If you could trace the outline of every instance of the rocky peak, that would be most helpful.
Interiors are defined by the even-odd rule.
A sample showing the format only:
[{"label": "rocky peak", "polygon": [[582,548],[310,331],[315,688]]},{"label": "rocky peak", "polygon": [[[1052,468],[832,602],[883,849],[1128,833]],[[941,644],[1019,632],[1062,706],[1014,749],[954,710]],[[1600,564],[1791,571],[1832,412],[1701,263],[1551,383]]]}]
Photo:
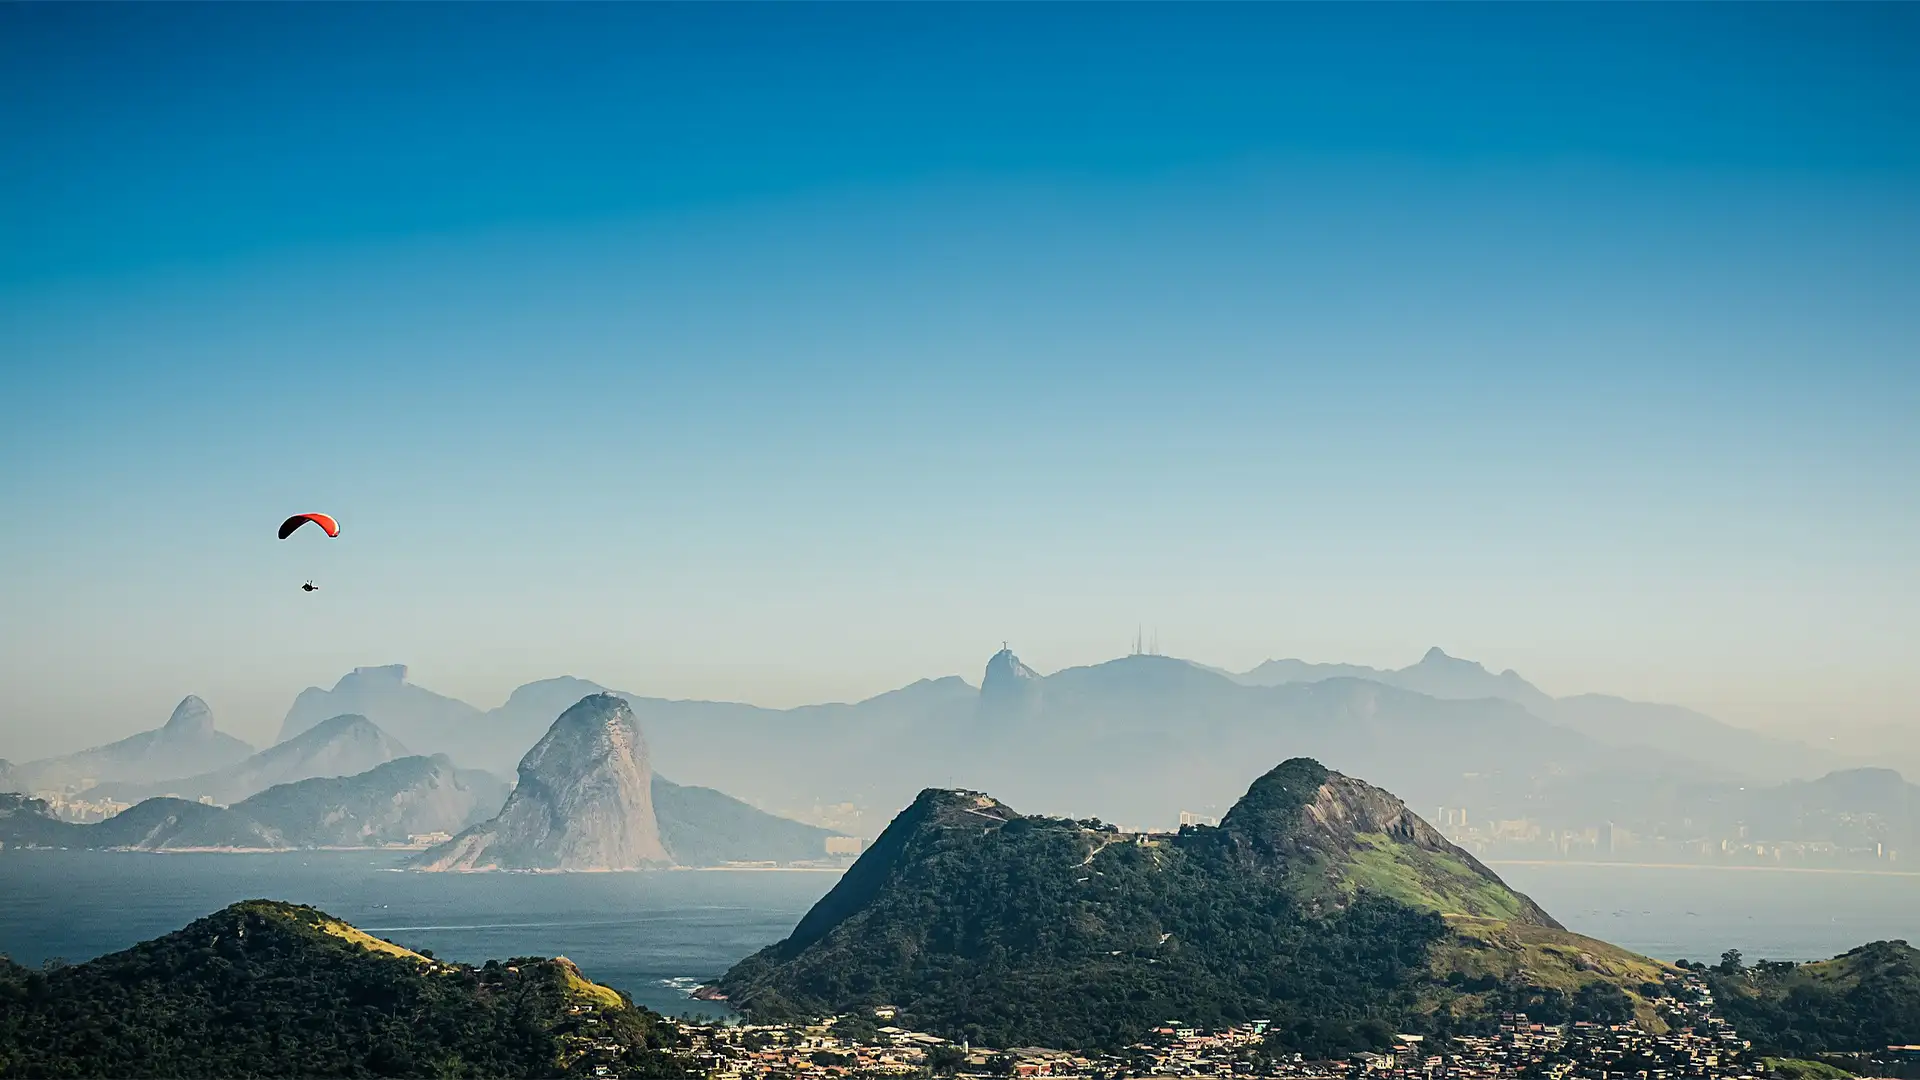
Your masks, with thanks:
[{"label": "rocky peak", "polygon": [[391,665],[357,667],[335,685],[337,689],[350,683],[365,686],[402,684],[406,682],[409,670],[406,664],[389,664]]},{"label": "rocky peak", "polygon": [[586,696],[564,712],[518,765],[518,783],[498,815],[422,855],[413,865],[428,870],[515,869],[626,870],[672,862],[660,836],[652,801],[652,776],[644,740],[629,703],[605,693]]},{"label": "rocky peak", "polygon": [[1424,654],[1420,662],[1421,666],[1479,672],[1485,672],[1485,668],[1477,662],[1465,659],[1453,657],[1446,653],[1439,646],[1433,646]]},{"label": "rocky peak", "polygon": [[213,717],[208,705],[196,695],[188,695],[181,700],[171,714],[163,729],[167,737],[199,737],[212,734],[215,730]]},{"label": "rocky peak", "polygon": [[1560,925],[1525,896],[1512,892],[1492,871],[1406,807],[1399,798],[1366,782],[1328,770],[1313,759],[1297,758],[1283,763],[1256,780],[1222,820],[1218,832],[1241,857],[1290,875],[1324,878],[1342,886],[1385,887],[1411,902],[1428,903],[1450,913],[1483,915],[1495,912],[1514,921],[1558,929]]},{"label": "rocky peak", "polygon": [[610,692],[606,688],[588,680],[569,675],[540,680],[519,686],[512,691],[506,703],[505,708],[526,707],[537,707],[551,701],[576,702],[583,697]]},{"label": "rocky peak", "polygon": [[610,764],[632,764],[644,769],[647,765],[643,740],[630,706],[625,700],[606,693],[589,694],[560,715],[544,737],[525,755],[517,768],[522,784],[530,781],[563,785],[584,771]]},{"label": "rocky peak", "polygon": [[1356,834],[1376,834],[1434,851],[1459,851],[1439,831],[1410,811],[1399,798],[1377,787],[1330,770],[1310,758],[1294,758],[1278,766],[1256,780],[1222,820],[1220,828],[1264,850],[1284,854],[1324,854],[1352,848]]},{"label": "rocky peak", "polygon": [[1018,702],[1030,698],[1040,678],[1039,674],[1019,660],[1009,647],[1004,647],[989,660],[983,675],[980,694],[983,702]]},{"label": "rocky peak", "polygon": [[992,796],[977,791],[961,789],[930,789],[923,791],[900,817],[912,827],[930,826],[944,828],[958,825],[970,829],[991,828],[1022,816]]},{"label": "rocky peak", "polygon": [[405,756],[404,748],[363,714],[340,714],[323,721],[298,737],[298,742],[315,746],[332,743],[351,741],[379,741],[390,742],[402,752],[396,756]]},{"label": "rocky peak", "polygon": [[1364,782],[1333,772],[1317,791],[1313,800],[1302,808],[1301,827],[1333,840],[1359,833],[1380,834],[1400,842],[1413,844],[1429,850],[1452,850],[1453,846],[1438,830],[1409,810],[1399,798]]}]

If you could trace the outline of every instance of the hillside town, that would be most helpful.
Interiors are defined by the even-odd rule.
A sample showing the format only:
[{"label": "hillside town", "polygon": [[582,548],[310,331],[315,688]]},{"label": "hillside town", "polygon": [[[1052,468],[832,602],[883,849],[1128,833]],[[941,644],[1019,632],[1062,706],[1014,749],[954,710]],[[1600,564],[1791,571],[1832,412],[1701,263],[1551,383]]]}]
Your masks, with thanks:
[{"label": "hillside town", "polygon": [[[1542,1024],[1521,1013],[1503,1013],[1493,1031],[1445,1038],[1399,1033],[1390,1047],[1329,1060],[1270,1051],[1269,1023],[1261,1019],[1210,1032],[1172,1018],[1121,1053],[1081,1053],[1036,1047],[984,1048],[893,1025],[897,1010],[882,1007],[870,1017],[831,1017],[814,1023],[716,1025],[679,1022],[679,1039],[693,1072],[711,1080],[841,1080],[864,1077],[1032,1078],[1106,1080],[1140,1077],[1201,1077],[1364,1078],[1371,1080],[1483,1080],[1508,1077],[1529,1080],[1677,1080],[1697,1078],[1752,1080],[1785,1075],[1775,1063],[1751,1053],[1751,1044],[1713,1011],[1713,997],[1704,980],[1691,974],[1670,976],[1658,1009],[1667,1031],[1659,1035],[1635,1024]],[[1903,1075],[1898,1063],[1907,1047],[1888,1050],[1889,1075]]]}]

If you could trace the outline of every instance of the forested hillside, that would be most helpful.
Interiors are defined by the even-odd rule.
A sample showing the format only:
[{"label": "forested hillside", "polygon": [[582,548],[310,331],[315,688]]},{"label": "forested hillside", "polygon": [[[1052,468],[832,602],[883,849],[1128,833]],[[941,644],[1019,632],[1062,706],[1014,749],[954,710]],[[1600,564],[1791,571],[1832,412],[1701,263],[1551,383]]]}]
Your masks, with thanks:
[{"label": "forested hillside", "polygon": [[332,1077],[379,1076],[517,1077],[587,1074],[600,1065],[621,1076],[664,1077],[681,1075],[660,1019],[586,979],[568,961],[527,958],[475,967],[446,963],[385,943],[308,907],[252,900],[229,907],[164,937],[73,967],[36,971],[0,963],[0,1076]]}]

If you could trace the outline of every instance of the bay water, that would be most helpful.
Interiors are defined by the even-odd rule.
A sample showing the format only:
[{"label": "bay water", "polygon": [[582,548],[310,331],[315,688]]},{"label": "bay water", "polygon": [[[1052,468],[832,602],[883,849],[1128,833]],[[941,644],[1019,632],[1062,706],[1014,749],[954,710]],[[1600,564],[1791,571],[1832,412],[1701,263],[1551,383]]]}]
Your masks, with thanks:
[{"label": "bay water", "polygon": [[[470,964],[523,955],[568,956],[593,979],[626,991],[639,1003],[671,1015],[725,1016],[725,1006],[692,1000],[687,992],[759,948],[780,940],[839,877],[828,872],[729,870],[586,874],[421,874],[396,870],[405,853],[359,851],[258,854],[0,850],[0,952],[32,967],[54,957],[76,963],[165,934],[238,900],[262,898],[309,904],[398,944]],[[1920,874],[1822,873],[1558,863],[1496,863],[1492,868],[1572,929],[1657,958],[1717,959],[1725,949],[1738,949],[1750,959],[1819,959],[1878,938],[1920,939]]]}]

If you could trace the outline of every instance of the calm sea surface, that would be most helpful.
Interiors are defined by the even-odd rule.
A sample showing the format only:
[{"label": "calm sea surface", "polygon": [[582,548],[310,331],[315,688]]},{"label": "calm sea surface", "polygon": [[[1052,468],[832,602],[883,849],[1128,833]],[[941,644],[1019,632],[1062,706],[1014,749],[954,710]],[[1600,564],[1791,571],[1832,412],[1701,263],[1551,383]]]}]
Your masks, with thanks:
[{"label": "calm sea surface", "polygon": [[1699,867],[1674,867],[1497,862],[1490,865],[1511,886],[1527,894],[1570,929],[1661,959],[1717,960],[1725,949],[1738,949],[1749,959],[1811,960],[1827,958],[1869,941],[1898,938],[1920,943],[1920,874],[1893,875],[1864,872],[1806,872]]},{"label": "calm sea surface", "polygon": [[[391,869],[401,856],[381,853],[155,854],[72,851],[0,851],[0,951],[29,966],[55,956],[78,962],[164,934],[238,899],[271,898],[311,904],[384,938],[461,962],[522,955],[567,955],[592,977],[668,1014],[717,1012],[716,1006],[689,1000],[685,991],[759,948],[783,938],[802,914],[838,880],[829,873],[724,871],[549,875],[399,873]],[[1711,869],[1501,863],[1493,868],[1573,929],[1658,958],[1710,959],[1733,947],[1752,958],[1815,959],[1882,937],[1920,940],[1920,876],[1735,871]]]},{"label": "calm sea surface", "polygon": [[724,1007],[688,999],[687,991],[755,950],[784,938],[803,913],[838,880],[837,874],[816,872],[716,871],[597,874],[423,874],[392,871],[401,856],[375,852],[309,852],[265,854],[4,851],[0,853],[0,952],[31,966],[55,956],[78,962],[162,935],[237,900],[267,898],[310,904],[374,934],[452,960],[471,962],[522,955],[567,955],[592,978],[630,993],[638,1003],[669,1013],[719,1014]]}]

